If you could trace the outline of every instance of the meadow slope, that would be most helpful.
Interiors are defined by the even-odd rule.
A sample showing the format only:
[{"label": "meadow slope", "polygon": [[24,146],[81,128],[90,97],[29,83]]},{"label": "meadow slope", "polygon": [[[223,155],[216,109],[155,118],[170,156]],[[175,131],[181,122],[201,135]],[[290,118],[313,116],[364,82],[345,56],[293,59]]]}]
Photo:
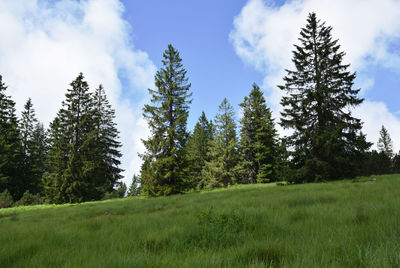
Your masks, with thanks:
[{"label": "meadow slope", "polygon": [[227,189],[148,199],[130,198],[100,202],[92,202],[75,205],[25,207],[0,210],[0,267],[269,267],[400,267],[400,175],[388,175],[327,183],[283,186],[279,187],[271,184],[234,186]]}]

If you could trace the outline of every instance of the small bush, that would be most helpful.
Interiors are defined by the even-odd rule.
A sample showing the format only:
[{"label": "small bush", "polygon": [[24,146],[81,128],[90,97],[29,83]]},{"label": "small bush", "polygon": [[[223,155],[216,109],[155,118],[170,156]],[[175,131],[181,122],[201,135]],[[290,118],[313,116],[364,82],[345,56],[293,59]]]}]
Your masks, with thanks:
[{"label": "small bush", "polygon": [[7,189],[1,193],[0,194],[0,208],[7,208],[12,206],[14,202],[12,197],[8,190]]},{"label": "small bush", "polygon": [[33,195],[35,194],[30,193],[28,189],[23,195],[21,199],[18,201],[16,203],[17,206],[21,206],[36,205],[43,204],[43,201],[39,194]]}]

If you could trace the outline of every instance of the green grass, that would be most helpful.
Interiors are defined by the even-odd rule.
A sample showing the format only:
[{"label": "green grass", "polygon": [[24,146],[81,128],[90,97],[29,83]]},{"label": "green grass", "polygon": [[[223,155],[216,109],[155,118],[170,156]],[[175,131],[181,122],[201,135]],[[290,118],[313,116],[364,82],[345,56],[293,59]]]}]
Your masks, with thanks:
[{"label": "green grass", "polygon": [[0,267],[270,267],[400,267],[400,175],[375,176],[376,181],[370,181],[366,178],[328,183],[283,186],[267,185],[234,186],[227,189],[148,199],[123,199],[72,205],[52,206],[48,205],[5,209],[0,210]]}]

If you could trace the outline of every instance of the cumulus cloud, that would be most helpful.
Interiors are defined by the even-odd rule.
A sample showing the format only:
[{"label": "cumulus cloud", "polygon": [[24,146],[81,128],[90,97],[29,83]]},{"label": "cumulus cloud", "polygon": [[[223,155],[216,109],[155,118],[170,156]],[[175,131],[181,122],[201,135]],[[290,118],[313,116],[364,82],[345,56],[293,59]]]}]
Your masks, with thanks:
[{"label": "cumulus cloud", "polygon": [[[146,53],[135,48],[130,40],[131,30],[129,25],[122,17],[125,7],[117,0],[62,0],[58,1],[36,0],[15,0],[11,1],[0,1],[0,30],[2,37],[0,44],[0,73],[9,89],[9,93],[17,103],[17,107],[20,112],[28,97],[31,97],[39,119],[47,124],[55,117],[69,85],[82,71],[92,90],[102,83],[116,112],[116,118],[123,146],[122,168],[125,169],[125,182],[129,183],[133,172],[139,172],[140,161],[136,154],[144,149],[140,139],[148,136],[148,129],[141,115],[141,108],[147,94],[146,89],[152,86],[155,67]],[[125,99],[127,95],[137,96],[135,100]]]},{"label": "cumulus cloud", "polygon": [[[274,116],[279,117],[281,93],[275,85],[282,84],[282,78],[285,74],[284,69],[294,69],[291,61],[293,46],[297,41],[301,27],[305,27],[307,15],[311,12],[315,12],[320,19],[333,27],[332,33],[334,38],[338,38],[341,45],[342,50],[346,52],[345,63],[351,63],[351,71],[357,71],[358,75],[356,86],[363,88],[362,95],[368,90],[374,90],[374,79],[365,72],[372,66],[380,66],[400,71],[400,55],[393,51],[393,43],[400,39],[400,0],[335,0],[296,0],[288,1],[278,7],[273,1],[249,0],[240,13],[234,20],[234,29],[229,36],[236,52],[242,60],[264,74],[263,86],[267,91],[269,101],[275,111]],[[388,128],[392,137],[400,137],[400,121],[397,117],[390,113],[384,103],[369,101],[363,104],[355,112],[365,123],[364,128],[368,139],[373,142],[377,142],[377,134],[382,123]],[[395,144],[395,149],[400,150],[400,144]]]}]

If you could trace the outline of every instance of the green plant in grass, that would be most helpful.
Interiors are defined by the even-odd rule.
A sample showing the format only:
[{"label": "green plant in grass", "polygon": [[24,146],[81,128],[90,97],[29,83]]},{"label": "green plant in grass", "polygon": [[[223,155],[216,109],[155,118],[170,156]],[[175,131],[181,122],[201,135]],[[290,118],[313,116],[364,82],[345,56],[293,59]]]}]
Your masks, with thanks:
[{"label": "green plant in grass", "polygon": [[14,201],[11,195],[7,189],[0,193],[0,209],[3,208],[7,208],[13,206],[14,202]]}]

